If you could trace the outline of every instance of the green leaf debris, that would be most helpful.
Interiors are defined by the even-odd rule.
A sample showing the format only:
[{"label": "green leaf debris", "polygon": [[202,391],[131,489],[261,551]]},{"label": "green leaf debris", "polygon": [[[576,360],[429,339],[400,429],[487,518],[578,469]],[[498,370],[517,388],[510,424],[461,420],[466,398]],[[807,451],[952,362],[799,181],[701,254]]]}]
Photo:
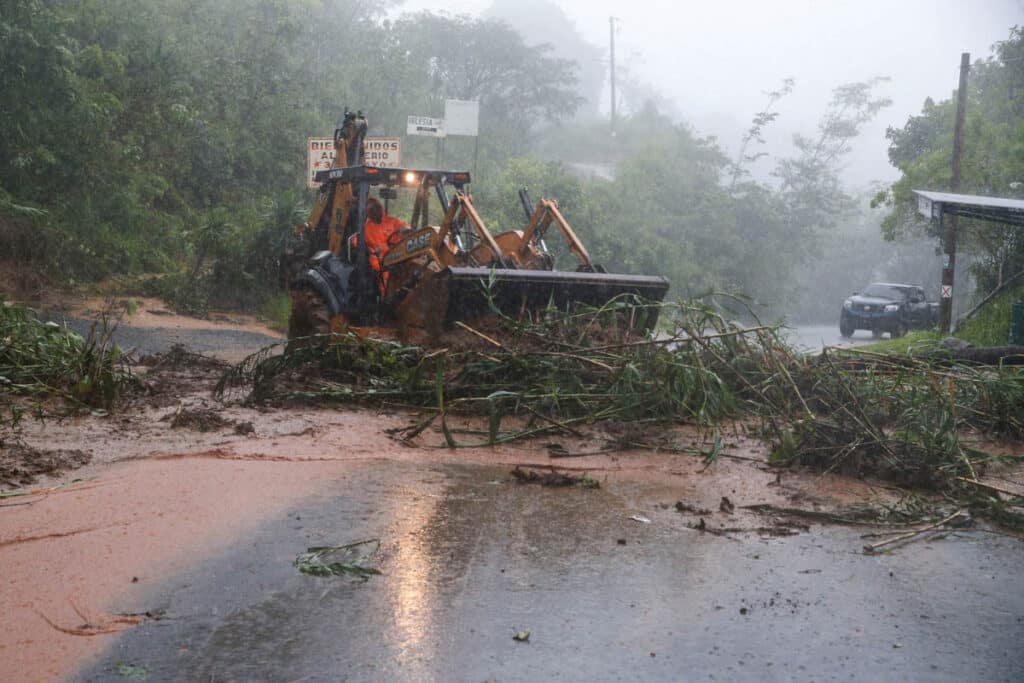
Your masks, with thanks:
[{"label": "green leaf debris", "polygon": [[[311,547],[296,557],[293,564],[301,573],[322,577],[347,575],[366,581],[372,576],[381,574],[380,570],[367,563],[380,551],[380,539],[370,539],[342,545]],[[359,554],[359,550],[371,545],[373,549],[364,554]]]}]

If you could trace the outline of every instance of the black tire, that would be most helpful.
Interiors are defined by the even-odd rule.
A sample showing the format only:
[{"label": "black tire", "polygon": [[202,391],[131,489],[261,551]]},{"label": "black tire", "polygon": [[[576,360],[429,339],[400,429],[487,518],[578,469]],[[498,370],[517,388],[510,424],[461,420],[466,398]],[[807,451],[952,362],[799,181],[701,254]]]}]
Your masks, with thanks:
[{"label": "black tire", "polygon": [[839,328],[841,337],[845,338],[849,338],[853,336],[855,329],[849,322],[841,318]]},{"label": "black tire", "polygon": [[321,334],[328,334],[331,330],[331,317],[326,302],[310,289],[291,290],[292,308],[289,320],[288,335],[289,340]]}]

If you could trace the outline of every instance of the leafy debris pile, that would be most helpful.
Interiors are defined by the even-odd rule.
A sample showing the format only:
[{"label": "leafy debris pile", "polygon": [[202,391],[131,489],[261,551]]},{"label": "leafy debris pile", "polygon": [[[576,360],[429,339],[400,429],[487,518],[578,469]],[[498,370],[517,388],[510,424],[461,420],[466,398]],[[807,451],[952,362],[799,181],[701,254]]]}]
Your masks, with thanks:
[{"label": "leafy debris pile", "polygon": [[725,319],[709,305],[693,302],[662,307],[662,316],[673,314],[672,331],[640,340],[623,330],[609,332],[606,320],[619,321],[615,307],[571,315],[549,314],[538,322],[504,321],[502,334],[479,335],[492,340],[431,350],[352,334],[308,338],[305,345],[292,344],[281,354],[282,344],[266,348],[230,370],[221,380],[217,393],[247,386],[250,402],[260,404],[311,404],[350,403],[403,405],[464,414],[486,414],[496,421],[507,415],[524,415],[549,424],[549,431],[559,431],[558,424],[614,420],[667,422],[686,418],[705,426],[741,414],[744,402],[762,393],[779,391],[769,381],[782,369],[773,366],[790,357],[773,326],[744,328]]},{"label": "leafy debris pile", "polygon": [[951,364],[947,362],[849,352],[838,354],[826,350],[820,357],[803,361],[794,372],[796,390],[808,409],[804,417],[768,408],[763,414],[775,424],[774,459],[778,462],[792,462],[822,470],[876,476],[902,484],[937,488],[962,478],[977,479],[978,470],[994,458],[964,443],[961,435],[972,432],[1021,440],[1024,435],[1024,374],[1018,369]]},{"label": "leafy debris pile", "polygon": [[[448,447],[494,444],[542,434],[573,433],[578,425],[620,421],[655,436],[659,427],[688,421],[710,432],[727,420],[743,418],[771,446],[774,462],[878,477],[904,484],[949,490],[975,487],[979,471],[998,460],[964,443],[966,432],[1020,439],[1024,436],[1024,375],[1019,369],[961,364],[943,358],[925,359],[828,349],[816,358],[796,353],[785,343],[777,325],[740,326],[702,300],[660,305],[663,331],[640,340],[615,327],[622,311],[605,310],[562,314],[550,311],[543,320],[531,322],[503,321],[502,333],[478,334],[482,344],[430,350],[356,335],[309,338],[303,347],[265,349],[225,373],[217,392],[246,387],[249,401],[260,404],[314,404],[351,403],[416,407],[427,411],[427,417],[401,434],[409,441],[438,421]],[[476,414],[489,419],[485,442],[473,444],[457,443],[445,417],[452,414]],[[525,417],[526,427],[503,432],[502,420],[509,416]]]}]

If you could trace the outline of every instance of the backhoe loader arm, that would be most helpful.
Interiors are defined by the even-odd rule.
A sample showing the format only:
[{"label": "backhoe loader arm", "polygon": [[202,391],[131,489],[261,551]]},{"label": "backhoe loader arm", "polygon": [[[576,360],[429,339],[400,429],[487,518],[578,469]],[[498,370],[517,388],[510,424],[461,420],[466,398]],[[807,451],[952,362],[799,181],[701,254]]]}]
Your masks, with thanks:
[{"label": "backhoe loader arm", "polygon": [[495,263],[504,263],[504,256],[501,249],[477,212],[470,197],[461,191],[457,191],[450,204],[440,227],[439,239],[443,239],[452,233],[453,226],[457,220],[460,222],[466,220],[473,226],[474,232],[492,253]]},{"label": "backhoe loader arm", "polygon": [[582,270],[593,271],[594,266],[589,254],[558,208],[557,202],[543,198],[538,204],[526,227],[520,252],[521,257],[526,257],[535,235],[541,239],[552,222],[557,225],[565,240],[569,249],[578,258]]},{"label": "backhoe loader arm", "polygon": [[[326,245],[321,244],[316,246],[315,251],[325,247],[336,255],[341,255],[347,231],[352,233],[350,212],[354,205],[352,189],[350,184],[325,183],[321,188],[307,221],[294,229],[297,237],[320,230],[322,235],[326,233]],[[334,131],[335,156],[331,168],[342,168],[362,165],[364,154],[363,142],[368,128],[367,118],[361,112],[346,112],[341,126]]]},{"label": "backhoe loader arm", "polygon": [[[358,113],[346,112],[341,127],[335,130],[334,136],[335,156],[332,168],[359,166],[363,163],[364,153],[363,143],[368,127],[368,121],[360,110]],[[357,208],[350,183],[335,186],[329,235],[328,250],[340,257],[348,236],[360,228],[352,213],[353,208]]]}]

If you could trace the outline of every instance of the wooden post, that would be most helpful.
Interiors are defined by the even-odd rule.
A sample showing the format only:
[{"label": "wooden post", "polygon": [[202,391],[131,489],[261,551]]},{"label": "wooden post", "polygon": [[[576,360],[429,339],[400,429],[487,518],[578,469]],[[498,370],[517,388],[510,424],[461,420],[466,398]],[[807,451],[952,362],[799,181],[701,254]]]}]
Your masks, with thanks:
[{"label": "wooden post", "polygon": [[[958,216],[954,214],[945,217],[944,210],[940,218],[945,227],[943,240],[945,257],[942,278],[942,287],[939,312],[939,328],[942,333],[949,334],[951,330],[952,318],[952,305],[957,242]],[[961,60],[952,156],[950,192],[959,194],[961,182],[961,169],[968,75],[970,64],[970,53],[962,53]]]}]

